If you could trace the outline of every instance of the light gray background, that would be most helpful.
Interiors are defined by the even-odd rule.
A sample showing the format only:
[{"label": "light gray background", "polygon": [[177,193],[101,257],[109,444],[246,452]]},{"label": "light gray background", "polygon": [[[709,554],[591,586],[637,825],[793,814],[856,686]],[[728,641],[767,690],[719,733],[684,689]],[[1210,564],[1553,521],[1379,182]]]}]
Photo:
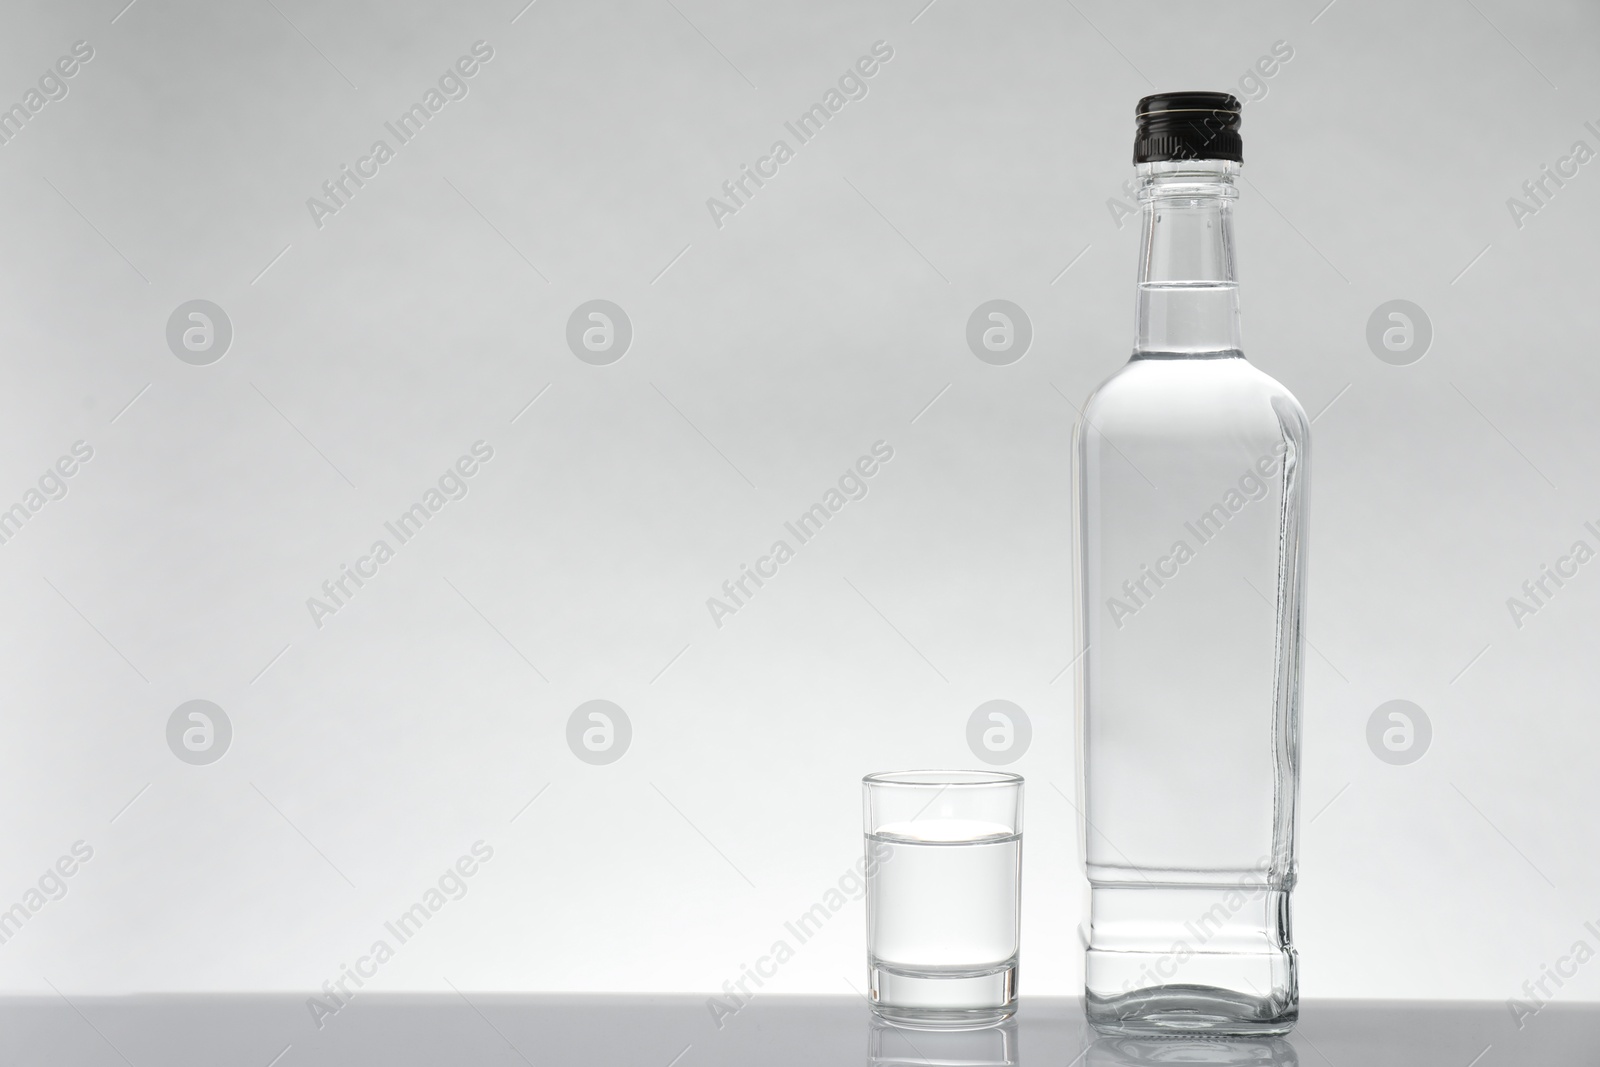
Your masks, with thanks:
[{"label": "light gray background", "polygon": [[[95,456],[0,552],[4,730],[0,896],[9,905],[80,838],[95,855],[0,951],[0,985],[9,991],[308,990],[337,975],[476,840],[495,856],[374,981],[383,990],[715,990],[756,960],[859,856],[859,774],[906,765],[973,765],[966,719],[982,701],[1012,699],[1031,716],[1023,943],[1027,992],[1074,993],[1080,981],[1072,768],[1068,451],[1075,407],[1129,350],[1136,233],[1107,207],[1129,175],[1133,102],[1156,89],[1231,88],[1279,40],[1295,52],[1243,115],[1247,165],[1238,214],[1247,350],[1317,415],[1298,938],[1308,996],[1507,998],[1598,921],[1594,562],[1518,630],[1505,601],[1600,519],[1593,329],[1600,163],[1591,163],[1519,230],[1505,201],[1600,122],[1594,5],[1467,0],[1224,5],[910,2],[363,3],[359,2],[11,3],[0,38],[0,101],[15,101],[78,39],[96,55],[0,154],[0,498],[8,506],[80,438]],[[706,602],[880,438],[895,458],[747,607],[715,629]],[[338,615],[316,629],[304,603],[480,438],[495,457]],[[305,203],[479,39],[495,57],[337,216],[314,227]],[[895,50],[869,87],[719,230],[704,204],[881,39]],[[779,991],[846,993],[862,981],[861,905],[854,902],[769,983]],[[980,363],[963,340],[970,311],[994,297],[1022,305],[1036,330],[1026,358],[1005,368]],[[565,347],[567,316],[595,297],[626,308],[636,337],[620,363],[591,367]],[[196,297],[225,308],[236,336],[220,363],[191,367],[166,348],[167,316]],[[1424,307],[1436,336],[1420,363],[1391,367],[1366,347],[1367,316],[1391,298]],[[166,747],[167,717],[191,698],[223,706],[235,733],[221,761],[191,767]],[[592,767],[566,747],[568,714],[597,697],[625,708],[635,735],[620,761]],[[1420,762],[1392,767],[1367,748],[1367,717],[1392,698],[1425,708],[1434,740]],[[1600,964],[1585,965],[1558,997],[1600,998]]]}]

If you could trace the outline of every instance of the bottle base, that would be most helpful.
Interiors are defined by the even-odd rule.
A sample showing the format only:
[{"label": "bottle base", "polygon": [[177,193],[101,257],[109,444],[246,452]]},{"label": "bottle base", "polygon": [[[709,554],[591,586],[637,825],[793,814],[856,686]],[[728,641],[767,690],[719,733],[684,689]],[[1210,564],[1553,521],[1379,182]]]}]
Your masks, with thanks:
[{"label": "bottle base", "polygon": [[1287,889],[1243,882],[1248,872],[1233,872],[1240,876],[1237,884],[1094,885],[1085,964],[1086,1010],[1090,1023],[1101,1033],[1116,1035],[1272,1036],[1290,1032],[1298,1017],[1297,960],[1289,938],[1289,894]]},{"label": "bottle base", "polygon": [[1292,993],[1282,992],[1261,996],[1230,989],[1197,985],[1165,985],[1114,996],[1100,996],[1088,991],[1085,1004],[1086,1017],[1097,1033],[1108,1036],[1158,1036],[1257,1037],[1284,1035],[1291,1031],[1298,1019],[1298,1000]]}]

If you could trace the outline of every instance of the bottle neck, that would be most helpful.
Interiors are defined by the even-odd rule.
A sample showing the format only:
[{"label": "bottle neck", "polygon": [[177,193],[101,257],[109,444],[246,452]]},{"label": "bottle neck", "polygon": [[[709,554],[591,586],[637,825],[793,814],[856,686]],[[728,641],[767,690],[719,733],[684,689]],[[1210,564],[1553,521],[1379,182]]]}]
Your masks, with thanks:
[{"label": "bottle neck", "polygon": [[1231,207],[1238,194],[1233,182],[1239,164],[1220,160],[1195,160],[1139,164],[1138,169],[1143,232],[1136,315],[1135,358],[1177,358],[1240,354],[1241,346]]}]

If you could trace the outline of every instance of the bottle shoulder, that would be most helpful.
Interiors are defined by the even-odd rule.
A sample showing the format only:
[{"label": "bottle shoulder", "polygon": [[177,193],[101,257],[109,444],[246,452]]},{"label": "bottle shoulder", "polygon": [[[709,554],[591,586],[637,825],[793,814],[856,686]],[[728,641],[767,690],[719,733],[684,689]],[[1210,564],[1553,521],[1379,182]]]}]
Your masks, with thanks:
[{"label": "bottle shoulder", "polygon": [[1309,423],[1299,402],[1285,386],[1240,355],[1208,358],[1133,358],[1102,382],[1090,396],[1083,409],[1086,422],[1103,431],[1116,426],[1179,434],[1187,427],[1199,430],[1224,424],[1243,428],[1254,424],[1297,440],[1309,439]]}]

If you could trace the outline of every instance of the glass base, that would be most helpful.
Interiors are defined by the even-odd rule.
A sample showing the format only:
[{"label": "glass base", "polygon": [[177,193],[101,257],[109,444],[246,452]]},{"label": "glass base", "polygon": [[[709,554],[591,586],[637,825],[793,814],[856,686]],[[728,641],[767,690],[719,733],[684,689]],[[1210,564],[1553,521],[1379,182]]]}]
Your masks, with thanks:
[{"label": "glass base", "polygon": [[885,1021],[904,1028],[934,1030],[970,1030],[993,1026],[1013,1016],[1017,1006],[1018,964],[1015,958],[996,966],[981,968],[925,968],[886,963],[869,957],[869,995],[874,1012]]}]

